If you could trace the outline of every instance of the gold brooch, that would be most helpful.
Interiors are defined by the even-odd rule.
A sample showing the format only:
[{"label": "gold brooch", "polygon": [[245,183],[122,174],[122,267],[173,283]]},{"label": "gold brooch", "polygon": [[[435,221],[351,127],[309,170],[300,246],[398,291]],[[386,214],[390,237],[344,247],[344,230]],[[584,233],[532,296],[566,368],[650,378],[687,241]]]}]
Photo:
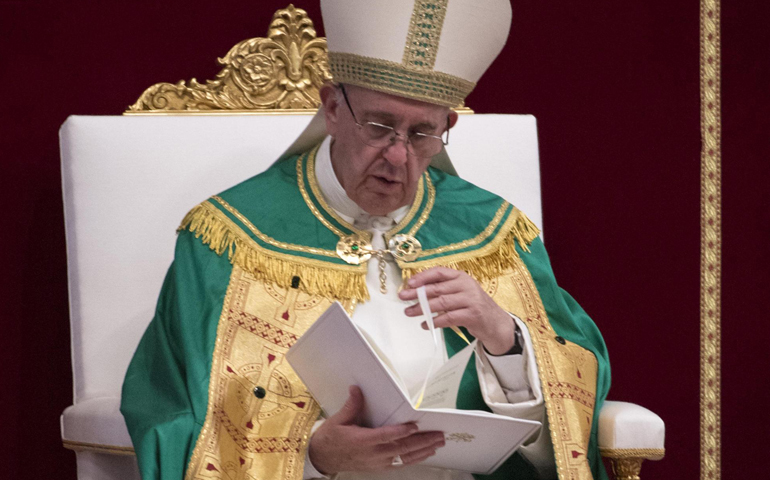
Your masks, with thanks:
[{"label": "gold brooch", "polygon": [[341,238],[337,244],[336,249],[337,255],[349,264],[358,265],[370,259],[372,255],[372,248],[370,243],[366,240],[356,235],[350,235]]},{"label": "gold brooch", "polygon": [[417,259],[422,249],[421,244],[414,236],[403,234],[399,234],[390,239],[388,244],[390,253],[397,259],[408,262]]},{"label": "gold brooch", "polygon": [[383,294],[387,293],[387,280],[385,254],[389,253],[395,258],[404,261],[413,261],[418,257],[422,249],[420,242],[415,238],[409,235],[400,234],[393,237],[388,243],[389,250],[374,250],[368,241],[356,235],[351,235],[342,237],[337,244],[336,251],[339,257],[349,264],[358,265],[369,260],[373,255],[377,257],[379,270],[380,290]]}]

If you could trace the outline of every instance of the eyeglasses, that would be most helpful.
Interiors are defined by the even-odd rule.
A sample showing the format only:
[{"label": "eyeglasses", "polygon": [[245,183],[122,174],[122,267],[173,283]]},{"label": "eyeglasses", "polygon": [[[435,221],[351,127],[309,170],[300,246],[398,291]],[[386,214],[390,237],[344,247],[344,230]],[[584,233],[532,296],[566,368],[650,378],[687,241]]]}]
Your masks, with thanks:
[{"label": "eyeglasses", "polygon": [[443,136],[432,135],[420,132],[416,132],[406,135],[397,132],[393,127],[374,122],[366,122],[362,124],[357,120],[350,103],[343,84],[339,86],[351,114],[358,128],[359,137],[363,143],[372,147],[379,148],[385,148],[395,143],[397,137],[404,138],[408,152],[419,157],[431,157],[437,154],[442,150],[443,146],[448,145],[450,122],[449,116],[447,116],[447,124]]}]

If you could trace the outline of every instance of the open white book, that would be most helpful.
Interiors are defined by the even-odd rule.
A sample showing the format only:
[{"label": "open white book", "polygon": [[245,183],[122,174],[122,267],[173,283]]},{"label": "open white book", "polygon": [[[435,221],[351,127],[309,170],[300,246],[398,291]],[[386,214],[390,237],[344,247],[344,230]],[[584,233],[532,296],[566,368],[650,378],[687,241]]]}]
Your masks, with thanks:
[{"label": "open white book", "polygon": [[415,407],[401,381],[355,325],[339,303],[335,302],[319,318],[287,353],[286,358],[327,415],[333,415],[345,404],[350,384],[359,386],[364,394],[365,406],[361,421],[362,426],[373,427],[411,422],[416,423],[421,431],[443,431],[447,444],[421,464],[484,474],[493,473],[541,424],[535,421],[511,418],[482,411],[459,410],[455,408],[460,381],[473,351],[475,342],[456,354],[430,376],[419,409]]}]

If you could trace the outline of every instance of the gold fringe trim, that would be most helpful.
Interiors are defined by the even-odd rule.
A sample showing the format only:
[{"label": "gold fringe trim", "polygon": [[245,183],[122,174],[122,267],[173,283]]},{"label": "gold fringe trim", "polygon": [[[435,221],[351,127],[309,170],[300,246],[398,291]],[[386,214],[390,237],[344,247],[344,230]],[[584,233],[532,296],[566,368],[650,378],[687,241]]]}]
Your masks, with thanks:
[{"label": "gold fringe trim", "polygon": [[365,301],[369,299],[365,276],[367,272],[365,268],[331,264],[332,263],[267,250],[259,245],[220,210],[207,201],[195,207],[186,215],[177,231],[188,230],[192,233],[219,256],[227,251],[230,263],[238,266],[259,280],[270,282],[282,288],[291,288],[292,277],[299,276],[304,291],[312,295],[320,295],[331,299]]},{"label": "gold fringe trim", "polygon": [[516,216],[513,228],[511,232],[520,246],[525,252],[530,253],[528,246],[530,244],[539,236],[541,230],[522,212],[517,210],[511,214]]},{"label": "gold fringe trim", "polygon": [[493,240],[490,244],[476,252],[469,252],[441,257],[424,262],[417,262],[416,268],[409,268],[409,264],[402,264],[402,278],[405,282],[415,274],[436,266],[442,266],[464,271],[479,281],[492,279],[498,277],[511,268],[512,263],[519,257],[515,247],[516,241],[525,252],[530,252],[528,246],[539,235],[540,231],[528,217],[518,210],[514,210],[497,236],[502,240],[497,242]]}]

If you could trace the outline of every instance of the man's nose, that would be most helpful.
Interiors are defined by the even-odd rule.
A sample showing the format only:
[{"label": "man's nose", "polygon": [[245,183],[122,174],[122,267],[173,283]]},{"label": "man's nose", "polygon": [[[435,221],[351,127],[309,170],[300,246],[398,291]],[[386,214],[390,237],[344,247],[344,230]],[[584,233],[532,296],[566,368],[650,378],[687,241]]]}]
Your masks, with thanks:
[{"label": "man's nose", "polygon": [[407,146],[408,138],[401,135],[395,135],[390,145],[384,148],[383,155],[389,163],[398,166],[405,164],[408,159],[408,153]]}]

